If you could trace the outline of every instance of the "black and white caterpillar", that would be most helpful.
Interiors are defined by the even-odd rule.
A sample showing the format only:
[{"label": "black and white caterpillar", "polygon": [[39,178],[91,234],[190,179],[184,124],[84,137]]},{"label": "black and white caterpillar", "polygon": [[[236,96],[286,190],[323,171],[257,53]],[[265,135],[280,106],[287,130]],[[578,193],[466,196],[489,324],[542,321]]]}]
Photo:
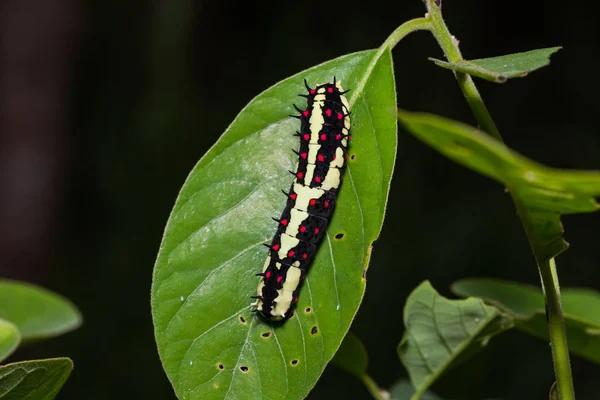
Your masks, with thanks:
[{"label": "black and white caterpillar", "polygon": [[322,84],[312,88],[304,81],[309,94],[301,95],[307,99],[307,108],[303,110],[294,105],[301,115],[293,116],[301,121],[301,129],[296,134],[300,139],[300,149],[296,152],[298,159],[295,172],[290,171],[295,177],[289,192],[284,192],[288,198],[286,206],[279,219],[275,219],[279,225],[271,244],[267,245],[269,252],[262,272],[256,275],[261,277],[258,285],[255,305],[258,312],[271,321],[279,321],[287,319],[293,315],[293,308],[298,299],[299,290],[318,247],[325,235],[329,220],[333,213],[347,157],[347,150],[350,133],[349,105],[340,83],[334,77],[333,82]]}]

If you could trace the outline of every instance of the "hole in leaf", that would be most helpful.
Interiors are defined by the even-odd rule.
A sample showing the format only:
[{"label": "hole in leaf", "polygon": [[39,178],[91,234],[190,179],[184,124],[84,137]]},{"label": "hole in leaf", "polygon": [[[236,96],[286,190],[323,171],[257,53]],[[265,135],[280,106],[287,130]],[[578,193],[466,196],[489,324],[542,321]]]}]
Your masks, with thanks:
[{"label": "hole in leaf", "polygon": [[305,309],[305,313],[310,313],[312,311],[311,307],[308,307]]},{"label": "hole in leaf", "polygon": [[265,339],[270,337],[271,336],[271,332],[269,331],[265,332],[264,331],[261,335],[264,339],[265,337]]},{"label": "hole in leaf", "polygon": [[247,373],[249,369],[247,366],[240,366],[239,368],[243,373]]},{"label": "hole in leaf", "polygon": [[295,359],[290,362],[290,363],[292,366],[296,366],[298,364],[299,360]]},{"label": "hole in leaf", "polygon": [[311,334],[314,335],[316,335],[318,332],[318,328],[317,326],[313,326],[311,330]]},{"label": "hole in leaf", "polygon": [[245,318],[241,315],[239,317],[240,322],[245,325],[246,323],[246,322]]},{"label": "hole in leaf", "polygon": [[350,158],[352,159],[350,160],[355,160],[356,159],[356,155],[354,154],[353,155],[352,154]]},{"label": "hole in leaf", "polygon": [[337,233],[334,237],[336,240],[340,240],[344,237],[344,233]]},{"label": "hole in leaf", "polygon": [[218,366],[218,369],[223,370],[224,370],[224,365],[221,363],[220,363],[216,366]]}]

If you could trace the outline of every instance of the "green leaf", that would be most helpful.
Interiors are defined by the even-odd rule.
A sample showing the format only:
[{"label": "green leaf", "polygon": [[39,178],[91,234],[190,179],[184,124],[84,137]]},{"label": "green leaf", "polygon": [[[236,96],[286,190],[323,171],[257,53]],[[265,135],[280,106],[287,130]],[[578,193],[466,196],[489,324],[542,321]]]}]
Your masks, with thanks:
[{"label": "green leaf", "polygon": [[[451,290],[459,296],[466,297],[470,296],[480,298],[501,309],[515,318],[515,325],[518,329],[545,340],[549,340],[548,327],[546,320],[543,294],[540,288],[530,285],[493,279],[466,279],[454,283]],[[600,316],[597,312],[600,308],[600,292],[591,289],[569,288],[562,288],[561,293],[570,351],[600,365]]]},{"label": "green leaf", "polygon": [[19,331],[17,327],[12,323],[8,321],[4,320],[0,318],[0,362],[4,360],[11,354],[15,351],[19,344],[21,340],[21,336]]},{"label": "green leaf", "polygon": [[72,361],[67,358],[50,359],[29,361],[21,362],[0,366],[0,400],[51,400],[55,398],[69,376],[73,367]]},{"label": "green leaf", "polygon": [[430,114],[399,111],[399,119],[412,134],[454,161],[502,183],[522,202],[528,211],[529,220],[527,224],[535,234],[531,238],[533,250],[538,260],[551,259],[569,247],[562,237],[562,227],[559,215],[597,211],[600,207],[593,198],[600,195],[600,171],[572,171],[550,168],[535,162],[513,151],[500,142],[471,126]]},{"label": "green leaf", "polygon": [[512,320],[495,308],[487,305],[480,299],[471,298],[464,300],[449,300],[439,295],[429,282],[425,281],[409,295],[404,310],[404,321],[406,332],[397,350],[400,358],[407,370],[417,395],[424,393],[436,379],[444,373],[487,345],[492,337],[512,326]]},{"label": "green leaf", "polygon": [[437,65],[444,68],[464,73],[497,83],[504,83],[507,79],[526,76],[531,72],[548,65],[550,56],[562,48],[560,47],[554,47],[550,48],[538,49],[526,52],[512,54],[490,58],[467,60],[461,60],[457,62],[447,62],[432,58],[428,58]]},{"label": "green leaf", "polygon": [[[389,391],[392,400],[410,400],[415,393],[415,390],[413,386],[409,381],[405,380],[400,380],[393,384]],[[420,396],[420,400],[443,400],[438,396],[431,391],[427,391]]]},{"label": "green leaf", "polygon": [[14,323],[18,328],[24,341],[30,341],[49,338],[74,330],[81,325],[82,319],[81,315],[75,306],[67,299],[46,289],[29,283],[0,279],[0,317]]},{"label": "green leaf", "polygon": [[[367,267],[372,243],[380,233],[395,157],[396,143],[395,90],[390,50],[372,50],[343,56],[281,81],[256,97],[243,109],[219,140],[192,170],[180,192],[166,228],[154,271],[151,302],[157,343],[163,366],[180,399],[260,398],[279,399],[304,397],[313,386],[340,345],[361,302],[365,287],[364,273]],[[296,158],[292,151],[299,146],[293,134],[300,124],[288,114],[295,113],[292,104],[304,90],[305,77],[311,85],[331,81],[334,76],[351,90],[352,134],[348,163],[335,214],[301,291],[296,315],[283,324],[271,325],[250,311],[250,296],[255,294],[258,281],[254,274],[260,272],[268,251],[262,245],[272,238],[277,226],[270,218],[279,216],[286,201],[280,190],[289,188]]]}]

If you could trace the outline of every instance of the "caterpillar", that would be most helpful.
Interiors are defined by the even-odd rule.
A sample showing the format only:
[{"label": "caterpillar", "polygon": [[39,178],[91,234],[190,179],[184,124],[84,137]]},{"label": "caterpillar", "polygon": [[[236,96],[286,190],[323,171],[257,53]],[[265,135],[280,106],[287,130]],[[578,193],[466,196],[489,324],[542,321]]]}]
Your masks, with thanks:
[{"label": "caterpillar", "polygon": [[270,244],[265,244],[269,249],[259,280],[253,311],[257,311],[269,321],[282,321],[291,317],[298,298],[301,283],[305,279],[309,266],[317,251],[319,245],[325,235],[329,220],[333,213],[348,153],[347,149],[350,138],[350,114],[349,105],[341,85],[334,76],[333,82],[318,85],[313,89],[304,81],[308,94],[300,94],[307,99],[306,109],[301,109],[294,104],[294,108],[301,114],[290,116],[300,120],[300,130],[295,133],[300,139],[299,151],[294,151],[298,156],[295,172],[289,171],[295,177],[288,192],[283,191],[287,198],[287,203],[279,219],[273,218],[279,224],[276,232]]}]

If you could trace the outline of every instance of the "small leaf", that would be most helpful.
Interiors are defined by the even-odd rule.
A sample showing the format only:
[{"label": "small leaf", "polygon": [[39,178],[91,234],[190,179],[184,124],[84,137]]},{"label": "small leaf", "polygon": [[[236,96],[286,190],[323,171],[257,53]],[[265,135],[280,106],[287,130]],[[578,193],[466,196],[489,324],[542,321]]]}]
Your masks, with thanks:
[{"label": "small leaf", "polygon": [[536,235],[530,238],[535,255],[538,260],[550,259],[567,249],[568,245],[562,238],[561,214],[592,212],[600,208],[593,197],[600,195],[600,171],[572,171],[550,168],[535,162],[513,151],[502,143],[470,126],[434,115],[399,111],[399,119],[412,134],[454,161],[502,183],[522,202],[528,211],[529,224]]},{"label": "small leaf", "polygon": [[[164,368],[180,399],[260,398],[277,399],[305,397],[339,347],[355,315],[365,290],[364,272],[368,264],[371,246],[381,229],[396,151],[396,100],[390,50],[372,50],[346,55],[300,73],[278,83],[253,99],[240,113],[217,142],[192,170],[179,195],[167,225],[154,270],[151,300],[157,344]],[[256,294],[257,280],[268,251],[261,245],[272,239],[277,227],[270,217],[278,217],[287,202],[280,189],[288,189],[292,180],[288,170],[293,170],[297,159],[292,150],[298,148],[298,138],[293,136],[300,123],[288,115],[295,113],[292,103],[302,104],[297,94],[305,93],[304,78],[312,85],[331,81],[334,76],[348,89],[353,126],[348,162],[335,213],[329,224],[327,234],[302,288],[294,317],[282,324],[272,325],[250,311],[250,296]]]},{"label": "small leaf", "polygon": [[[466,279],[454,283],[451,288],[454,293],[462,297],[478,297],[512,315],[515,320],[515,325],[518,329],[545,340],[549,340],[548,327],[546,322],[544,300],[542,291],[537,287],[520,283],[493,279]],[[562,288],[562,300],[570,351],[600,365],[600,317],[598,313],[600,306],[600,293],[591,289],[569,288]]]},{"label": "small leaf", "polygon": [[75,306],[67,299],[46,289],[29,283],[0,279],[0,317],[14,323],[18,328],[24,341],[29,341],[50,338],[73,330],[80,326],[82,321],[81,315]]},{"label": "small leaf", "polygon": [[352,332],[348,332],[341,345],[331,362],[349,373],[361,378],[366,374],[368,363],[368,354],[363,344]]},{"label": "small leaf", "polygon": [[12,323],[8,321],[4,320],[0,318],[0,362],[4,360],[11,354],[16,350],[21,340],[21,336],[16,326]]},{"label": "small leaf", "polygon": [[[409,381],[405,380],[400,380],[392,385],[389,391],[392,400],[410,400],[415,393],[415,389]],[[420,400],[441,400],[443,399],[430,391],[427,391],[420,396]]]},{"label": "small leaf", "polygon": [[0,366],[0,400],[51,400],[55,398],[69,376],[73,367],[72,361],[67,358],[38,360],[21,362]]},{"label": "small leaf", "polygon": [[504,83],[507,79],[519,77],[525,77],[528,73],[548,65],[550,56],[562,48],[560,47],[552,47],[490,58],[467,60],[461,60],[457,62],[447,62],[432,58],[428,58],[439,66],[448,69],[464,73],[497,83]]},{"label": "small leaf", "polygon": [[439,295],[429,282],[425,281],[409,295],[404,310],[404,321],[406,332],[397,350],[400,358],[407,370],[418,395],[424,393],[431,384],[445,372],[484,347],[493,336],[511,327],[513,322],[495,307],[489,306],[479,299],[471,298],[464,300],[449,300]]}]

